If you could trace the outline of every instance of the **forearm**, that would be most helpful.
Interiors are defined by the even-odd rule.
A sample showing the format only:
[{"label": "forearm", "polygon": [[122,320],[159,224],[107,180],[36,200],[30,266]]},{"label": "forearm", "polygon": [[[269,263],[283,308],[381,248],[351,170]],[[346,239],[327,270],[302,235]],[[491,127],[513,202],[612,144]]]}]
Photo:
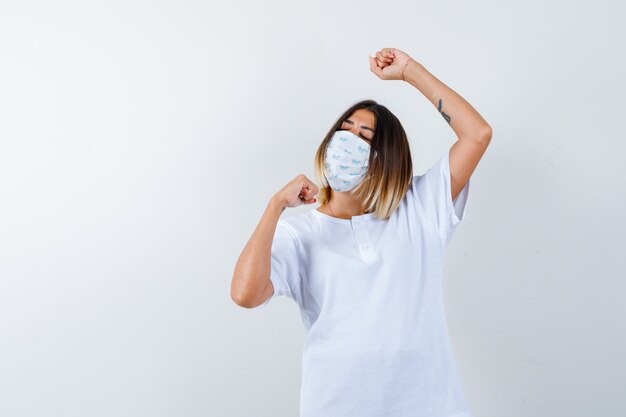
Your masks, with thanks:
[{"label": "forearm", "polygon": [[480,140],[491,137],[491,127],[475,109],[462,97],[428,71],[424,66],[411,59],[406,69],[404,75],[404,80],[416,88],[435,106],[442,116],[451,127],[459,139],[467,138]]}]

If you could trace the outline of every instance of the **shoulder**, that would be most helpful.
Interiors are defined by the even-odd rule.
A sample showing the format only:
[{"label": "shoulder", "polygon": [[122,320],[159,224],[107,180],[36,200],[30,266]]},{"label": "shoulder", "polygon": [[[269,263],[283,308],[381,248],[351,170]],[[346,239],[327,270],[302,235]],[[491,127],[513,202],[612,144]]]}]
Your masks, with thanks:
[{"label": "shoulder", "polygon": [[420,194],[420,189],[424,188],[424,183],[426,183],[425,173],[421,174],[412,176],[412,180],[411,183],[406,192],[405,197],[408,200],[417,199]]},{"label": "shoulder", "polygon": [[281,217],[278,221],[278,226],[283,228],[287,230],[293,235],[294,239],[299,240],[299,237],[304,235],[307,231],[311,230],[313,219],[313,215],[308,211],[305,212]]},{"label": "shoulder", "polygon": [[442,180],[445,180],[449,165],[449,152],[447,151],[442,155],[441,155],[433,165],[428,168],[421,174],[413,176],[411,189],[414,193],[425,192],[429,192],[440,187]]}]

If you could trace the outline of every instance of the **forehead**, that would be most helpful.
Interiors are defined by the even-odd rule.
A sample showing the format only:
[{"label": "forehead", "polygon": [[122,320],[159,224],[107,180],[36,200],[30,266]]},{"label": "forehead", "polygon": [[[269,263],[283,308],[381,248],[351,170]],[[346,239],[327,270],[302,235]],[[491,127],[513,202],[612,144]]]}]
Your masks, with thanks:
[{"label": "forehead", "polygon": [[368,110],[364,109],[359,109],[354,112],[348,118],[358,124],[361,124],[375,129],[375,117],[374,113]]}]

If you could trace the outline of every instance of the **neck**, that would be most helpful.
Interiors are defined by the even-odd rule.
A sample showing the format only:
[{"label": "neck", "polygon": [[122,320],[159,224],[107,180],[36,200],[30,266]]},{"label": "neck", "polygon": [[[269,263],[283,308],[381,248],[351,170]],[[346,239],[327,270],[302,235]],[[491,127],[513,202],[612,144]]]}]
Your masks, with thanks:
[{"label": "neck", "polygon": [[331,189],[331,199],[327,204],[332,214],[336,217],[349,218],[353,216],[365,214],[364,206],[354,197],[348,192],[337,192]]}]

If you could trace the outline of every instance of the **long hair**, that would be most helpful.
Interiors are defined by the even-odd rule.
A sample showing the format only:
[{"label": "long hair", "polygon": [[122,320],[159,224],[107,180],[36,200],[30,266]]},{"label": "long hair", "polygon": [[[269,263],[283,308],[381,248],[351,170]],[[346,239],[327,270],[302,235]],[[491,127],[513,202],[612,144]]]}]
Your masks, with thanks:
[{"label": "long hair", "polygon": [[384,106],[371,99],[356,102],[342,114],[332,126],[322,141],[316,153],[314,161],[314,171],[321,185],[317,198],[319,203],[326,204],[331,199],[331,189],[325,171],[326,150],[330,140],[335,132],[341,128],[343,122],[357,110],[363,109],[373,112],[376,120],[375,131],[370,144],[369,167],[361,183],[349,192],[364,205],[366,213],[373,212],[380,219],[387,219],[396,210],[405,194],[411,185],[413,174],[410,147],[405,130],[396,116]]}]

